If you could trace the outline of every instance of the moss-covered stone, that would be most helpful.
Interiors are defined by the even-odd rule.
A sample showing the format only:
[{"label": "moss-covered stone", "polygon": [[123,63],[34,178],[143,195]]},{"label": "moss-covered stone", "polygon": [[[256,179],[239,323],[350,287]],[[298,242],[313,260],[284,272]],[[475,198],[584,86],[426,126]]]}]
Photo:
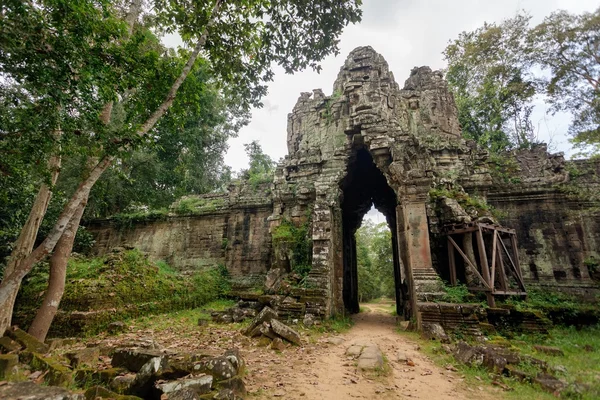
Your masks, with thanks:
[{"label": "moss-covered stone", "polygon": [[13,374],[13,369],[18,363],[18,356],[15,354],[6,354],[4,355],[0,355],[0,380],[9,379]]},{"label": "moss-covered stone", "polygon": [[124,400],[142,400],[141,398],[136,396],[130,395],[120,395],[105,388],[99,386],[95,386],[90,388],[86,391],[84,395],[87,400],[95,400],[99,398],[101,399]]},{"label": "moss-covered stone", "polygon": [[16,352],[20,350],[21,350],[22,346],[7,336],[5,336],[0,338],[0,351],[3,353],[7,353]]},{"label": "moss-covered stone", "polygon": [[35,353],[46,354],[49,350],[49,346],[30,335],[26,332],[16,327],[11,327],[5,332],[8,336],[20,344],[28,350]]},{"label": "moss-covered stone", "polygon": [[65,356],[69,359],[70,363],[73,368],[77,368],[85,365],[90,366],[94,366],[98,361],[100,354],[99,348],[93,347],[88,347],[86,348],[66,353]]},{"label": "moss-covered stone", "polygon": [[37,370],[48,371],[44,379],[46,383],[52,386],[69,387],[73,382],[73,378],[72,371],[67,367],[63,365],[58,361],[52,358],[43,356],[34,352],[30,363],[31,367]]}]

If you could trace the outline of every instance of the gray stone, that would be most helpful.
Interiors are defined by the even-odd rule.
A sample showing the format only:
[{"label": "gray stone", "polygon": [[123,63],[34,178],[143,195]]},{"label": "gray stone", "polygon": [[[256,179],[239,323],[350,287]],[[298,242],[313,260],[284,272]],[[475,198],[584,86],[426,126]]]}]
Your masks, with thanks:
[{"label": "gray stone", "polygon": [[290,342],[297,345],[301,345],[301,340],[300,336],[298,332],[277,320],[271,320],[271,327],[276,334]]},{"label": "gray stone", "polygon": [[99,348],[95,347],[89,347],[84,349],[69,352],[65,354],[66,358],[70,361],[70,363],[73,368],[77,368],[85,365],[90,366],[94,366],[98,361],[100,354]]},{"label": "gray stone", "polygon": [[134,372],[138,372],[147,362],[156,357],[162,357],[166,354],[158,350],[133,348],[121,348],[114,351],[111,363],[113,367],[122,367]]},{"label": "gray stone", "polygon": [[383,354],[379,348],[375,345],[371,345],[363,348],[361,353],[358,359],[357,367],[361,370],[374,370],[383,368],[384,364]]},{"label": "gray stone", "polygon": [[271,322],[271,320],[276,319],[278,316],[277,312],[268,306],[265,306],[258,314],[253,320],[251,324],[245,329],[241,332],[246,335],[251,335],[257,327],[263,324],[263,322]]},{"label": "gray stone", "polygon": [[278,337],[274,339],[271,344],[271,349],[275,350],[282,351],[286,349],[286,345],[285,344],[281,338]]},{"label": "gray stone", "polygon": [[12,399],[35,400],[85,400],[84,395],[73,393],[66,389],[58,387],[39,385],[29,381],[24,382],[9,382],[3,385],[0,385],[0,399]]},{"label": "gray stone", "polygon": [[433,340],[437,340],[443,343],[450,343],[450,340],[444,329],[440,324],[434,323],[422,323],[422,336],[426,339]]},{"label": "gray stone", "polygon": [[11,327],[6,330],[6,335],[13,339],[24,347],[29,351],[36,353],[44,354],[49,351],[49,346],[41,342],[34,337],[30,335],[26,332],[16,327]]},{"label": "gray stone", "polygon": [[183,389],[170,393],[168,397],[168,400],[199,400],[201,399],[199,394],[197,394],[194,390],[187,388]]},{"label": "gray stone", "polygon": [[538,345],[533,345],[534,349],[539,352],[550,355],[555,356],[563,356],[565,355],[563,351],[559,348],[557,347]]},{"label": "gray stone", "polygon": [[170,399],[172,393],[186,389],[190,389],[199,394],[204,394],[208,393],[212,390],[213,380],[213,376],[209,375],[204,375],[199,377],[194,377],[181,379],[164,383],[156,384],[155,387],[163,394],[167,394]]},{"label": "gray stone", "polygon": [[17,352],[21,350],[22,346],[20,344],[6,336],[4,336],[0,338],[0,352],[5,353]]},{"label": "gray stone", "polygon": [[211,374],[214,378],[215,381],[219,381],[232,378],[238,374],[238,370],[227,356],[219,356],[221,357],[210,358],[212,359],[203,360],[194,364],[193,369],[194,373],[204,373]]},{"label": "gray stone", "polygon": [[305,327],[312,327],[315,323],[315,319],[313,315],[308,313],[304,315],[303,324]]},{"label": "gray stone", "polygon": [[13,375],[14,369],[17,365],[19,361],[18,354],[4,354],[0,356],[0,380],[8,379],[9,377]]},{"label": "gray stone", "polygon": [[162,374],[168,367],[168,364],[166,356],[158,356],[150,359],[143,365],[137,373],[129,389],[129,393],[143,398],[147,398],[151,392],[158,375]]}]

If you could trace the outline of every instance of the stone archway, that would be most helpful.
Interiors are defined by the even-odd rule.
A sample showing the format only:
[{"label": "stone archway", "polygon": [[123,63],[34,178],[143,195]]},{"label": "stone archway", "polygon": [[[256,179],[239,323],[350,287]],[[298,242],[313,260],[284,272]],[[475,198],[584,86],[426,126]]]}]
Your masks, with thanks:
[{"label": "stone archway", "polygon": [[341,184],[342,194],[342,201],[341,199],[343,243],[342,247],[343,255],[343,274],[342,295],[345,309],[353,314],[359,312],[357,262],[355,232],[359,228],[364,216],[373,205],[385,216],[392,238],[393,264],[395,287],[396,310],[399,315],[403,315],[403,304],[404,296],[401,289],[406,285],[402,285],[401,262],[399,256],[397,236],[397,220],[396,216],[397,196],[393,189],[389,186],[385,177],[375,164],[373,158],[364,146],[356,149],[349,163],[346,176]]}]

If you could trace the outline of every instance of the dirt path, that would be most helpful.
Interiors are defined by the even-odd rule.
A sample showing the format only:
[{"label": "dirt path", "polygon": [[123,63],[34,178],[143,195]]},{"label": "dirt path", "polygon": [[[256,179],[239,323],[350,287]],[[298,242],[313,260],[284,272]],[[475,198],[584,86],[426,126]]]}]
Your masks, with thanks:
[{"label": "dirt path", "polygon": [[[286,354],[286,350],[272,364],[261,370],[251,371],[250,378],[254,398],[268,399],[272,398],[295,399],[344,399],[349,398],[376,399],[418,399],[437,400],[450,399],[454,400],[475,398],[482,399],[498,398],[487,391],[476,388],[467,388],[458,374],[437,366],[420,351],[417,345],[395,332],[395,322],[389,311],[389,306],[378,304],[361,304],[364,311],[355,316],[355,325],[346,333],[338,336],[320,339],[316,345],[296,350],[296,354]],[[377,344],[388,361],[389,373],[376,372],[366,375],[356,370],[356,361],[344,354],[346,350],[353,342],[369,342]],[[398,352],[414,362],[414,366],[409,366],[406,361],[398,361]]]}]

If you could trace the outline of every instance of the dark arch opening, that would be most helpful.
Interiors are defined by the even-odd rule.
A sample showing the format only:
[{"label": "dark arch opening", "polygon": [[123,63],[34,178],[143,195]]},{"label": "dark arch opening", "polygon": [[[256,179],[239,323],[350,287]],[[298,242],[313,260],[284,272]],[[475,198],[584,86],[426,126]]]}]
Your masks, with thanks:
[{"label": "dark arch opening", "polygon": [[396,211],[397,202],[395,192],[387,183],[385,177],[375,164],[371,155],[365,148],[359,148],[349,164],[347,174],[342,184],[343,195],[342,206],[343,232],[343,287],[342,294],[345,308],[352,313],[359,313],[358,278],[355,232],[359,228],[364,216],[370,209],[372,205],[385,216],[392,236],[392,247],[394,270],[396,309],[398,315],[403,315],[404,300],[401,271],[401,266],[398,249]]}]

